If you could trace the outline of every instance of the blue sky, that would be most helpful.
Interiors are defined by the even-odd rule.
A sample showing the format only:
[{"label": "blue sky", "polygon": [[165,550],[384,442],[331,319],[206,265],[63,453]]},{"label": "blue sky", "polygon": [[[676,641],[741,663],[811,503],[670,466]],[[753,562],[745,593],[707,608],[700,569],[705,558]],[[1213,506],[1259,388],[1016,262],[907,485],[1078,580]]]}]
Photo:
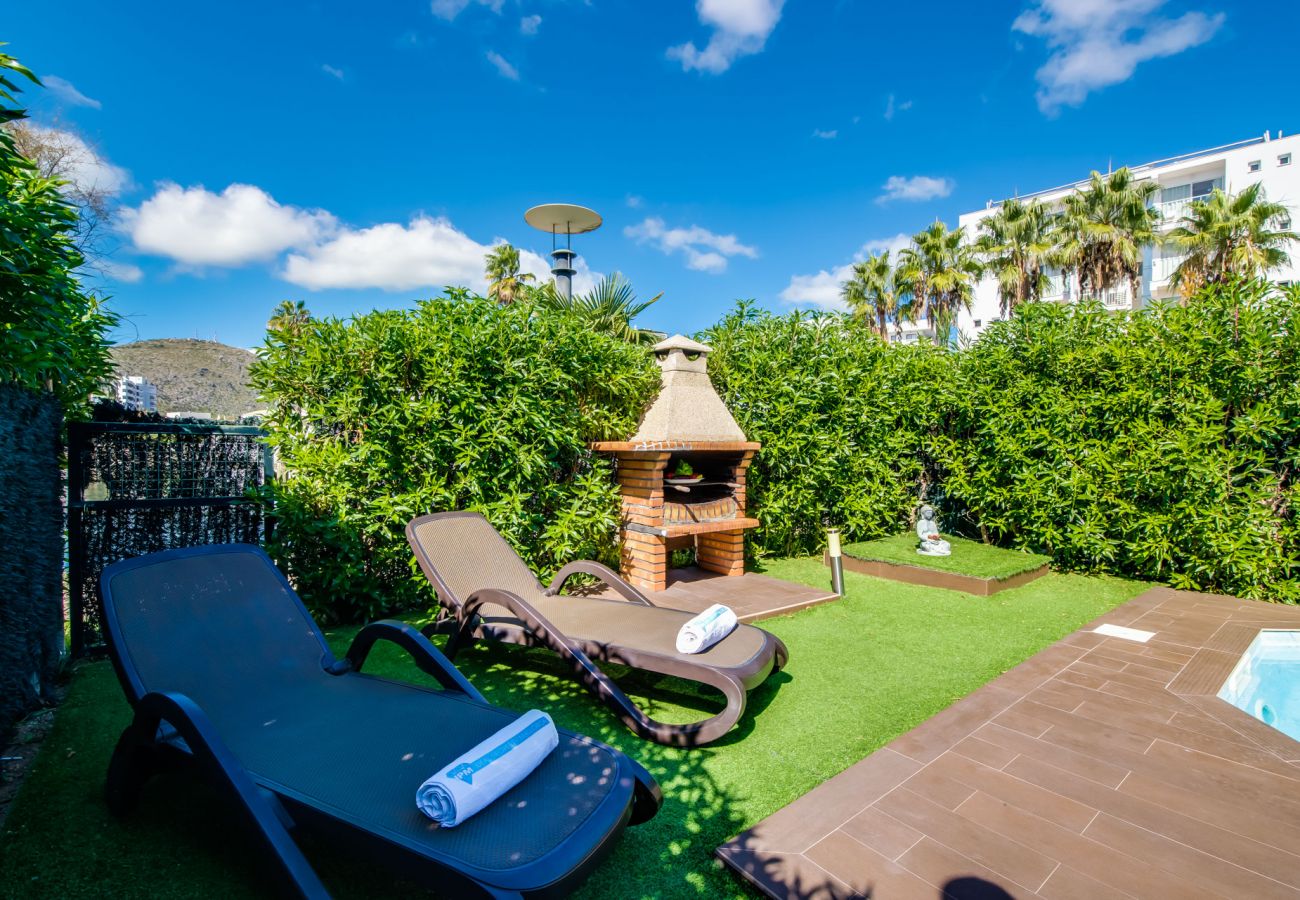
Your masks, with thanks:
[{"label": "blue sky", "polygon": [[707,326],[741,297],[777,310],[829,301],[838,268],[871,249],[1000,197],[1064,183],[1112,161],[1117,167],[1300,126],[1291,68],[1300,34],[1300,3],[1237,3],[1221,0],[1025,0],[1021,2],[882,4],[853,0],[419,0],[358,4],[231,1],[221,4],[62,2],[53,23],[47,4],[25,4],[5,11],[7,49],[48,81],[23,95],[38,125],[76,131],[89,146],[82,176],[116,188],[122,208],[110,276],[98,282],[127,320],[119,339],[204,336],[243,346],[259,344],[269,310],[282,299],[303,299],[315,313],[343,316],[437,294],[441,284],[481,280],[481,254],[498,238],[544,255],[550,239],[526,227],[521,213],[535,203],[564,199],[598,209],[606,225],[575,244],[592,272],[625,272],[642,296],[666,295],[643,319],[645,326],[686,333]]}]

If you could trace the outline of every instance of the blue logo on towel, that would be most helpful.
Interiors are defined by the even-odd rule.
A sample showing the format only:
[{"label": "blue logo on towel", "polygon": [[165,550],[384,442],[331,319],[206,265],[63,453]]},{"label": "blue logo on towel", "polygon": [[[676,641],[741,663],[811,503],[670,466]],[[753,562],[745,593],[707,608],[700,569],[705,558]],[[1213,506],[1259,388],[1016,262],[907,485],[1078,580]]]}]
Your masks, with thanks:
[{"label": "blue logo on towel", "polygon": [[447,776],[472,785],[472,776],[526,741],[530,737],[545,728],[549,722],[545,717],[539,717],[513,736],[472,762],[460,764],[448,770]]}]

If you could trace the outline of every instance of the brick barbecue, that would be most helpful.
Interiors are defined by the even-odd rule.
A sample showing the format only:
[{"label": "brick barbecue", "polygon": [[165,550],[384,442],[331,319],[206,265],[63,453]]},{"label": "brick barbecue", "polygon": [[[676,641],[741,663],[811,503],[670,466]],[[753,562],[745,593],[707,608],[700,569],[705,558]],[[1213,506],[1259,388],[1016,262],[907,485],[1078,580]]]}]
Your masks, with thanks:
[{"label": "brick barbecue", "polygon": [[[760,444],[748,441],[713,387],[707,373],[707,357],[712,348],[677,334],[652,348],[662,371],[661,390],[631,439],[594,443],[595,451],[613,453],[622,497],[622,576],[646,591],[665,590],[670,555],[673,550],[694,548],[698,567],[724,575],[744,575],[744,530],[758,526],[759,521],[746,515],[746,472]],[[696,480],[686,483],[673,477],[682,461],[696,473]]]}]

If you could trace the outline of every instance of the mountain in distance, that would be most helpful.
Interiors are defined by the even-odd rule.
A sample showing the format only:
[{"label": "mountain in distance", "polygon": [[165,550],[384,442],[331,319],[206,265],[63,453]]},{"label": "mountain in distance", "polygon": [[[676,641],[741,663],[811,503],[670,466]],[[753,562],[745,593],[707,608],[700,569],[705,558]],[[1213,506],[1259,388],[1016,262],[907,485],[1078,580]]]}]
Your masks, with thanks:
[{"label": "mountain in distance", "polygon": [[111,350],[119,376],[143,376],[158,387],[158,411],[163,414],[178,412],[207,413],[219,420],[233,420],[260,407],[258,396],[250,384],[249,368],[256,358],[252,351],[211,341],[192,339],[154,339],[116,345]]}]

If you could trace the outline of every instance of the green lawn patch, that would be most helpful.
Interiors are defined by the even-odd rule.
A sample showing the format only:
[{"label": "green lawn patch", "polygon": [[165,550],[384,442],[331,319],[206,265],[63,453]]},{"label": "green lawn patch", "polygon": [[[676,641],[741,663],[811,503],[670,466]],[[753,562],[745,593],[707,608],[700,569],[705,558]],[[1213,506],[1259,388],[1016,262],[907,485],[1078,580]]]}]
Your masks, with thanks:
[{"label": "green lawn patch", "polygon": [[944,535],[944,539],[951,543],[952,555],[947,557],[931,557],[917,553],[918,539],[914,534],[909,533],[869,541],[846,544],[843,549],[844,554],[864,559],[907,565],[912,565],[982,578],[1003,579],[1038,569],[1052,561],[1048,556],[1001,548],[959,537]]},{"label": "green lawn patch", "polygon": [[[717,744],[695,750],[667,748],[638,740],[569,679],[547,652],[513,647],[473,647],[457,660],[469,678],[494,702],[515,709],[545,708],[561,725],[605,740],[640,760],[662,784],[666,803],[654,821],[628,830],[612,855],[581,891],[580,897],[742,898],[751,892],[712,858],[714,848],[1034,653],[1139,593],[1147,585],[1118,579],[1055,574],[987,598],[847,574],[843,599],[761,623],[788,643],[790,666],[750,695],[749,710],[737,730]],[[266,896],[268,881],[254,865],[233,821],[204,785],[179,774],[154,780],[136,811],[122,822],[109,816],[101,796],[110,750],[130,715],[109,662],[78,665],[58,719],[0,835],[0,896],[167,898]],[[425,896],[330,844],[306,848],[336,898]],[[715,709],[711,699],[680,680],[616,672],[628,693],[658,718],[680,721],[702,718]],[[768,561],[765,572],[775,577],[824,586],[829,575],[820,558]],[[380,644],[366,670],[417,683],[425,678],[398,650]],[[328,638],[341,651],[355,629],[332,630]]]}]

